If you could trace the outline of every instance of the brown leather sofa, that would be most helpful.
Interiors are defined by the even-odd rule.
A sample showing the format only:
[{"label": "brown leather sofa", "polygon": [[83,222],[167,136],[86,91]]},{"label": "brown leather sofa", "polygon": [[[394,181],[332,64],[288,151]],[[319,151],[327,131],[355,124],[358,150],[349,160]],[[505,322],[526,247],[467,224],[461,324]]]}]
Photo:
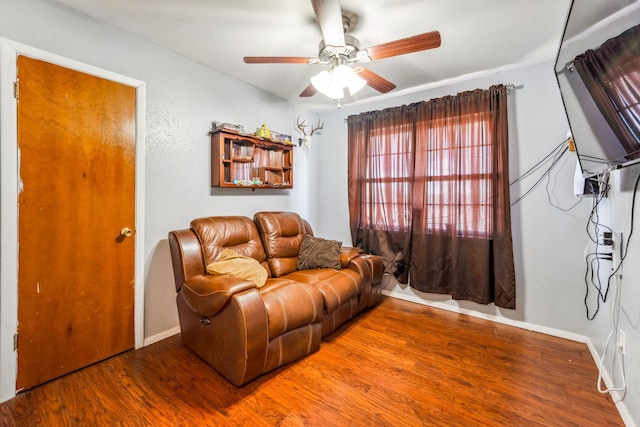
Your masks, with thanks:
[{"label": "brown leather sofa", "polygon": [[[380,257],[362,254],[359,249],[341,247],[339,255],[340,269],[330,268],[297,269],[299,251],[305,235],[313,235],[310,225],[297,214],[290,212],[258,212],[253,219],[242,216],[223,216],[194,219],[189,229],[171,231],[168,236],[173,265],[177,295],[177,303],[183,343],[236,386],[240,386],[265,373],[317,351],[320,346],[322,338],[366,308],[376,305],[380,300],[383,265]],[[207,265],[217,260],[222,251],[227,248],[258,261],[269,275],[264,286],[260,287],[248,279],[207,273]]]}]

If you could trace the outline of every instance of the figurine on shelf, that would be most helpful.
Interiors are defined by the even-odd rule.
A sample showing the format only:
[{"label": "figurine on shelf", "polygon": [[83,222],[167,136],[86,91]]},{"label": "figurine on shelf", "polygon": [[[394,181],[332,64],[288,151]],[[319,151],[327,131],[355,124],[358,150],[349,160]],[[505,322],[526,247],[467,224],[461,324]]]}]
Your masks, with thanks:
[{"label": "figurine on shelf", "polygon": [[271,135],[271,134],[270,130],[266,127],[266,124],[264,124],[259,128],[258,128],[255,134],[257,136],[261,138],[270,139]]}]

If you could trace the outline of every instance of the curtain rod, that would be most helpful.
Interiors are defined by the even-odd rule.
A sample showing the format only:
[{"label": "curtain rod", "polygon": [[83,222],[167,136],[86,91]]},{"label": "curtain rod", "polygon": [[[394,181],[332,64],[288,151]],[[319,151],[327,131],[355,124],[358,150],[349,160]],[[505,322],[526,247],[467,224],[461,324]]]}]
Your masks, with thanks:
[{"label": "curtain rod", "polygon": [[[505,87],[508,95],[509,93],[510,95],[511,91],[512,91],[519,88],[513,84],[504,84]],[[346,117],[344,120],[345,124],[348,121]]]}]

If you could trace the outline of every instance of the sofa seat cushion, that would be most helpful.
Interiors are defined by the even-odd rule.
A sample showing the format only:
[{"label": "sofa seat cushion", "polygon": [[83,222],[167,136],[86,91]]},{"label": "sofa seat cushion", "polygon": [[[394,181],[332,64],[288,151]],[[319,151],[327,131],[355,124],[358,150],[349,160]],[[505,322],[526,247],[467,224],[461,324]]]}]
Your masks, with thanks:
[{"label": "sofa seat cushion", "polygon": [[312,285],[320,291],[324,299],[324,308],[325,314],[330,314],[353,298],[357,298],[360,292],[362,285],[362,277],[354,271],[349,269],[340,270],[330,269],[313,269],[309,270],[300,270],[286,275],[283,278],[291,279],[298,282],[306,283]]},{"label": "sofa seat cushion", "polygon": [[260,293],[264,302],[268,317],[269,339],[271,340],[285,333],[310,324],[321,322],[323,317],[323,296],[319,290],[308,284],[281,278],[268,278],[265,286],[260,289]]}]

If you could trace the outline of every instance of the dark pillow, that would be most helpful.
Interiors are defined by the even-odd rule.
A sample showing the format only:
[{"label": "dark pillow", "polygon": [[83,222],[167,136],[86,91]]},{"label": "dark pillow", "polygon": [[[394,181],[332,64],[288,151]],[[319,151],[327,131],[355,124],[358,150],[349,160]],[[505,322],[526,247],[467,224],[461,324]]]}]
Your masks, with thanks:
[{"label": "dark pillow", "polygon": [[310,235],[305,235],[301,244],[297,264],[297,270],[320,268],[328,268],[341,269],[340,254],[341,242],[314,237]]}]

